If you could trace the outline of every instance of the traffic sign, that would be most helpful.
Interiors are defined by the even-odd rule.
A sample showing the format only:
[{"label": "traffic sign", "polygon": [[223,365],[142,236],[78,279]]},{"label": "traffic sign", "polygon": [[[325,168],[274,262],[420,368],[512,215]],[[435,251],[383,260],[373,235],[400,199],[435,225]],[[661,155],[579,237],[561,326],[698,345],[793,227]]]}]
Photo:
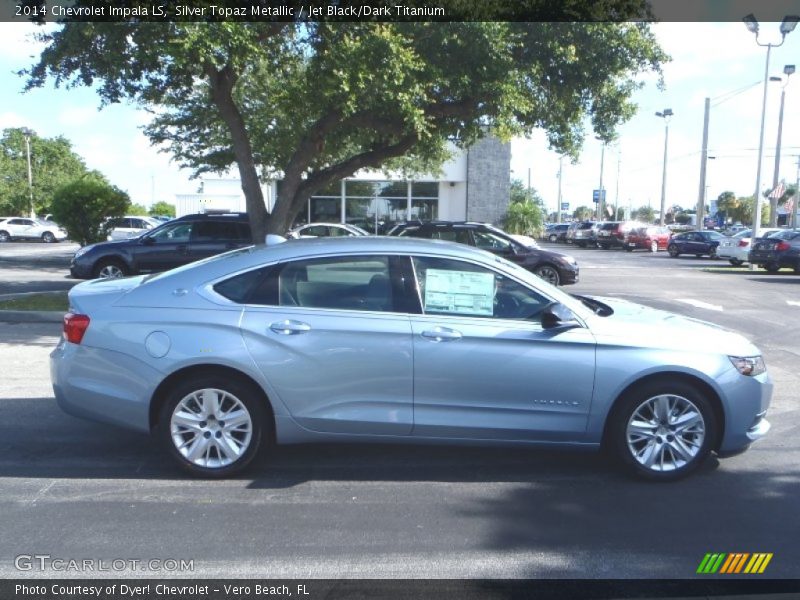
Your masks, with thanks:
[{"label": "traffic sign", "polygon": [[569,203],[567,202],[562,202],[561,205],[561,210],[568,210],[569,208]]},{"label": "traffic sign", "polygon": [[[594,203],[598,203],[601,195],[599,190],[595,189],[594,191],[593,189],[593,201]],[[606,194],[606,190],[604,188],[602,191],[602,200],[605,201]]]}]

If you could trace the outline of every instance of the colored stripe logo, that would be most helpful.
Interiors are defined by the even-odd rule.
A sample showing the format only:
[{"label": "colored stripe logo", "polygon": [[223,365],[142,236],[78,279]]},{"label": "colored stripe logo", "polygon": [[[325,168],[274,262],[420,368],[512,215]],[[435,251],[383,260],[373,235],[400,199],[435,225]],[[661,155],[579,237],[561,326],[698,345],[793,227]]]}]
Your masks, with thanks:
[{"label": "colored stripe logo", "polygon": [[695,573],[702,574],[763,574],[767,566],[773,557],[773,553],[707,553],[704,557]]}]

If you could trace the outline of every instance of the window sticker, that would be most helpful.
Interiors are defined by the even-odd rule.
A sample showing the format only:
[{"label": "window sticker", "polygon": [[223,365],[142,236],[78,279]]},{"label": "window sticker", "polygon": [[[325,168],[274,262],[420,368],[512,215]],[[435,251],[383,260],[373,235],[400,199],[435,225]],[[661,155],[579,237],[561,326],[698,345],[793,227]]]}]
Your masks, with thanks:
[{"label": "window sticker", "polygon": [[425,312],[449,313],[488,316],[493,316],[495,283],[493,274],[487,273],[433,269],[429,268],[426,272],[425,289]]}]

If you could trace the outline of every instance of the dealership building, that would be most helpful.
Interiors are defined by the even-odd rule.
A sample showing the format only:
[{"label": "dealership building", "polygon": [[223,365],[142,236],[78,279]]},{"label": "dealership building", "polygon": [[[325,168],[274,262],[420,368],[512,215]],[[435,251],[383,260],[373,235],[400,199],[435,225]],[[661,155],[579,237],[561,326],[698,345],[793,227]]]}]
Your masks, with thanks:
[{"label": "dealership building", "polygon": [[[453,158],[443,165],[441,172],[409,179],[387,176],[383,172],[365,170],[318,191],[309,199],[306,209],[297,216],[296,224],[308,222],[339,222],[357,225],[371,232],[385,233],[394,223],[409,220],[466,220],[497,223],[503,219],[509,203],[511,145],[488,136],[465,150],[454,149]],[[198,193],[176,195],[177,216],[210,210],[246,211],[246,206],[239,179],[227,177],[203,177]],[[281,181],[267,181],[262,188],[268,209],[272,209]]]}]

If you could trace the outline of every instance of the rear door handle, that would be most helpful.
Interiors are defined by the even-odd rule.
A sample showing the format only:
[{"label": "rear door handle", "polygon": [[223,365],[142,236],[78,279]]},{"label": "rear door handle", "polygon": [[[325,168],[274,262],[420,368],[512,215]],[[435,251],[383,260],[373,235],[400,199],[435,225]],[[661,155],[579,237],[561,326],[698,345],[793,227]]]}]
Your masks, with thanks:
[{"label": "rear door handle", "polygon": [[270,324],[270,329],[274,332],[283,335],[294,335],[304,333],[311,330],[311,326],[303,322],[292,320],[285,320]]},{"label": "rear door handle", "polygon": [[435,342],[454,341],[462,338],[462,334],[458,331],[449,328],[436,326],[432,329],[423,331],[421,335]]}]

